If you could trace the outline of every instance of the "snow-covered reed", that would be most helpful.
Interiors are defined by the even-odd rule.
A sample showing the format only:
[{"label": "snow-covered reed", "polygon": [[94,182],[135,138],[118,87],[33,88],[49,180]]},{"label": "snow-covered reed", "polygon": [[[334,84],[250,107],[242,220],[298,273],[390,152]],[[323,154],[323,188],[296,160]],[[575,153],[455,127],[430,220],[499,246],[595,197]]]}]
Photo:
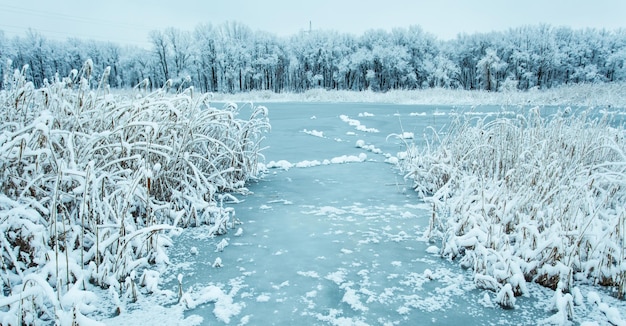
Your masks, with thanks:
[{"label": "snow-covered reed", "polygon": [[262,135],[269,127],[266,108],[253,108],[251,117],[244,120],[237,118],[237,105],[228,105],[223,109],[210,108],[206,94],[196,94],[192,88],[172,92],[165,88],[149,94],[139,86],[131,97],[109,95],[106,72],[96,89],[90,86],[91,62],[87,61],[80,71],[75,70],[66,78],[56,77],[39,90],[25,79],[23,70],[5,77],[5,89],[0,91],[0,108],[4,117],[0,127],[0,276],[3,286],[0,298],[0,323],[4,325],[32,324],[39,320],[75,321],[89,311],[90,286],[108,287],[116,296],[135,293],[140,269],[155,263],[167,262],[166,247],[170,244],[169,231],[192,225],[208,224],[212,234],[222,234],[236,223],[235,212],[225,203],[235,199],[226,192],[245,192],[245,181],[256,175]]},{"label": "snow-covered reed", "polygon": [[535,108],[514,118],[499,118],[466,120],[459,116],[445,134],[433,132],[427,137],[425,149],[409,146],[404,160],[400,163],[414,183],[414,187],[434,208],[427,237],[434,241],[441,241],[441,255],[459,260],[463,267],[472,269],[477,287],[496,291],[503,307],[513,307],[515,296],[528,294],[526,282],[535,282],[569,295],[576,282],[586,280],[608,287],[617,296],[623,298],[626,294],[626,232],[626,141],[623,127],[595,111],[573,112],[568,108],[554,115],[543,117],[540,108]]}]

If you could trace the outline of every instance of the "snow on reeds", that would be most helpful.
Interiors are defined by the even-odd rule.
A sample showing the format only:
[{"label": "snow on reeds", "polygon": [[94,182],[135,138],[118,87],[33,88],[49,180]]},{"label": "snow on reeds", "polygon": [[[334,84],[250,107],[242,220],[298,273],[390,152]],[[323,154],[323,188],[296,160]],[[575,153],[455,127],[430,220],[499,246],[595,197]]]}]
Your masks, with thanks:
[{"label": "snow on reeds", "polygon": [[0,125],[0,276],[3,286],[0,296],[0,322],[4,325],[31,324],[41,321],[75,321],[91,310],[88,287],[95,285],[107,288],[117,296],[134,295],[140,270],[154,263],[167,262],[166,247],[171,243],[168,231],[192,225],[210,225],[212,234],[222,234],[236,223],[235,212],[224,204],[233,198],[225,192],[245,192],[244,182],[256,173],[262,135],[269,127],[266,108],[257,106],[248,120],[237,119],[238,109],[234,104],[218,110],[209,106],[207,95],[194,93],[193,88],[171,92],[164,88],[147,95],[140,85],[132,97],[112,96],[108,91],[106,71],[96,90],[90,87],[91,62],[87,61],[82,69],[65,78],[56,77],[39,90],[27,81],[23,70],[5,77],[7,88],[0,91],[0,109],[4,118]]},{"label": "snow on reeds", "polygon": [[[588,280],[608,287],[618,297],[626,297],[626,206],[626,145],[623,126],[616,126],[608,117],[589,111],[573,113],[568,109],[549,117],[542,116],[539,107],[513,118],[478,119],[468,120],[458,116],[444,135],[433,132],[427,138],[424,150],[408,145],[405,159],[400,162],[417,191],[434,207],[427,238],[441,242],[441,256],[459,260],[462,266],[472,269],[477,287],[495,291],[502,307],[514,307],[514,296],[528,295],[527,282],[536,282],[569,297],[576,281]],[[556,306],[571,319],[571,307],[560,300]]]}]

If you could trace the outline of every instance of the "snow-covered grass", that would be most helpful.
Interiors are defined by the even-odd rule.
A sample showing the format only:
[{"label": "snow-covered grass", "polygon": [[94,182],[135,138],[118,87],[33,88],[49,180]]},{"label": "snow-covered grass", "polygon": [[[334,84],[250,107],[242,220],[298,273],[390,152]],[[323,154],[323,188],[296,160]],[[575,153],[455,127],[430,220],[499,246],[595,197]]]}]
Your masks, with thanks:
[{"label": "snow-covered grass", "polygon": [[616,296],[622,298],[626,295],[626,207],[626,145],[624,129],[613,124],[607,116],[592,115],[591,111],[573,112],[567,109],[552,116],[543,117],[540,108],[535,107],[525,114],[512,118],[478,119],[468,120],[458,117],[444,136],[433,132],[422,149],[409,145],[405,159],[400,163],[414,183],[414,187],[432,206],[433,212],[427,237],[442,242],[440,253],[446,257],[459,260],[462,266],[473,270],[476,286],[498,292],[496,299],[503,307],[515,307],[514,296],[528,295],[527,282],[535,282],[556,290],[555,306],[561,316],[571,319],[572,296],[579,282],[591,282],[605,286]]},{"label": "snow-covered grass", "polygon": [[269,128],[266,108],[254,107],[251,118],[243,120],[236,117],[240,109],[234,104],[221,109],[210,108],[207,94],[195,94],[193,88],[168,91],[167,86],[153,93],[146,93],[142,83],[130,97],[109,95],[106,72],[95,90],[88,85],[93,65],[88,60],[80,71],[75,70],[66,78],[56,77],[39,90],[25,79],[24,69],[5,77],[6,89],[0,91],[0,108],[4,118],[0,125],[0,276],[3,286],[0,296],[0,324],[7,325],[50,323],[71,324],[92,311],[93,293],[88,289],[98,286],[107,288],[117,296],[136,296],[137,287],[153,284],[142,270],[154,264],[168,262],[166,248],[171,242],[169,234],[181,227],[205,224],[211,225],[210,234],[222,234],[236,224],[235,212],[224,204],[234,198],[226,192],[246,192],[245,181],[256,175],[262,134]]},{"label": "snow-covered grass", "polygon": [[319,89],[309,90],[302,93],[275,93],[268,91],[256,91],[247,93],[229,94],[215,94],[213,100],[220,101],[286,102],[290,101],[303,102],[332,102],[416,104],[431,105],[525,105],[540,106],[544,105],[563,106],[576,106],[613,107],[626,108],[626,83],[598,83],[596,84],[579,84],[567,85],[543,90],[533,89],[526,91],[519,91],[515,90],[498,92],[436,88],[431,88],[419,90],[392,90],[384,93],[369,91],[339,91]]}]

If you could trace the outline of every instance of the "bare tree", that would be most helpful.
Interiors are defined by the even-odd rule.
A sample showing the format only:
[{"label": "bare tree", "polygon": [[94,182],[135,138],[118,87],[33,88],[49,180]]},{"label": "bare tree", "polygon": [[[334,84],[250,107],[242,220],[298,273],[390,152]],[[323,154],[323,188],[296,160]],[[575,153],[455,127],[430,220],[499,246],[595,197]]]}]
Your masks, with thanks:
[{"label": "bare tree", "polygon": [[165,30],[165,35],[171,47],[175,71],[177,77],[181,77],[181,74],[185,68],[191,55],[191,36],[189,32],[180,30],[170,27]]},{"label": "bare tree", "polygon": [[164,82],[170,79],[169,66],[168,68],[169,54],[169,44],[164,34],[161,31],[155,30],[150,32],[150,39],[154,47],[154,51],[157,57],[159,66],[164,78],[163,81]]}]

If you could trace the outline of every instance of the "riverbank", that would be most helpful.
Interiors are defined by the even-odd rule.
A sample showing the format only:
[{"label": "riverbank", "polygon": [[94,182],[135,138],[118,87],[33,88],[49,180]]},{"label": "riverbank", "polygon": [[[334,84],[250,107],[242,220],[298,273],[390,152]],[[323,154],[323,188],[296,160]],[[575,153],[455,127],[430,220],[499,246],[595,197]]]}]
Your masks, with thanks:
[{"label": "riverbank", "polygon": [[320,89],[312,90],[301,93],[276,93],[268,91],[260,91],[233,94],[217,93],[213,94],[212,100],[222,102],[320,102],[343,103],[380,103],[403,104],[440,105],[462,105],[545,106],[603,107],[608,109],[621,108],[626,108],[626,83],[613,83],[611,84],[585,84],[567,85],[544,90],[534,89],[527,91],[519,91],[515,90],[501,92],[473,91],[437,88],[418,90],[396,90],[383,93],[370,91],[337,91]]}]

